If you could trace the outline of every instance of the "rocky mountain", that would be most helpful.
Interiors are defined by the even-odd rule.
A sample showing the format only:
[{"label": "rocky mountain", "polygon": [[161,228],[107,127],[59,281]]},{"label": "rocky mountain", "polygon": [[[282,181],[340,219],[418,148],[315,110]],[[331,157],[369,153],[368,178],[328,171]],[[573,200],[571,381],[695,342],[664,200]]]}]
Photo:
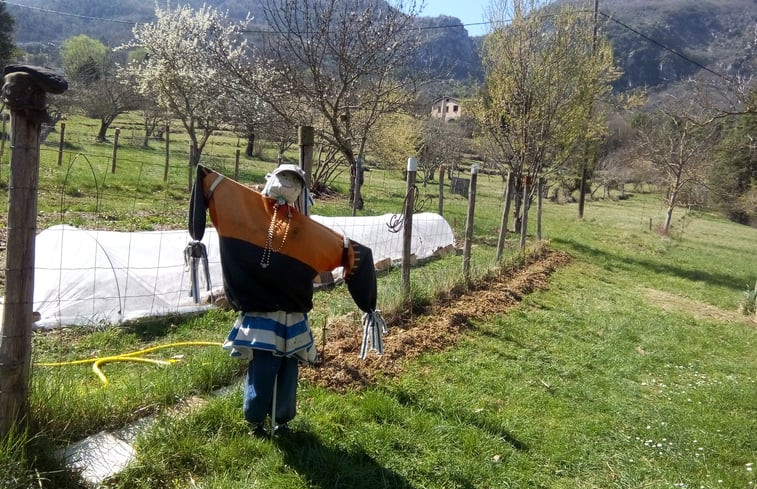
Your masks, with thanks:
[{"label": "rocky mountain", "polygon": [[[614,45],[616,59],[624,74],[615,85],[618,90],[640,87],[663,88],[672,83],[694,76],[706,69],[728,76],[757,73],[757,1],[751,0],[599,0],[602,28]],[[141,0],[121,0],[117,3],[98,0],[23,0],[24,7],[7,3],[7,11],[16,18],[16,43],[30,53],[28,61],[40,63],[55,57],[60,44],[68,37],[83,33],[100,40],[110,46],[116,46],[130,40],[133,23],[151,21],[154,16],[154,3]],[[481,38],[471,38],[457,18],[445,16],[433,17],[420,17],[417,22],[423,42],[416,61],[417,66],[430,67],[443,78],[455,81],[459,85],[471,86],[483,79],[479,51]],[[244,0],[183,0],[196,8],[206,4],[229,12],[231,16],[241,18],[250,11],[257,26],[264,26],[265,20],[258,3]],[[585,6],[594,4],[585,0],[556,0],[578,2]]]},{"label": "rocky mountain", "polygon": [[753,0],[600,0],[600,7],[603,29],[613,43],[616,61],[623,71],[623,75],[616,84],[616,88],[623,89],[644,86],[662,88],[674,82],[697,76],[705,68],[719,74],[732,77],[757,73],[757,2]]}]

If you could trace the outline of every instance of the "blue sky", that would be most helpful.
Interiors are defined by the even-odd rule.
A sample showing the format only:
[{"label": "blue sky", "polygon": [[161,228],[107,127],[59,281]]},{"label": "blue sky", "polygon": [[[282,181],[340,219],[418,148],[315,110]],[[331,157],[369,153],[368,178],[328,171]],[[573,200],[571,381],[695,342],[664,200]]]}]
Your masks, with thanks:
[{"label": "blue sky", "polygon": [[[481,23],[485,21],[485,13],[489,6],[490,0],[426,0],[424,9],[420,13],[421,16],[430,16],[447,15],[459,18],[464,24]],[[488,26],[484,25],[471,25],[466,27],[469,35],[476,36],[485,34],[488,30]]]}]

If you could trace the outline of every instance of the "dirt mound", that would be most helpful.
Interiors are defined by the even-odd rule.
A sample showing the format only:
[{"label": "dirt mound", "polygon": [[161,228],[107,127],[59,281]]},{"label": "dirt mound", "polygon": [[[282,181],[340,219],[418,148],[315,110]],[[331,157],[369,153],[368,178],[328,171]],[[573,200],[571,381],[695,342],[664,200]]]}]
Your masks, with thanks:
[{"label": "dirt mound", "polygon": [[389,325],[389,333],[384,340],[384,354],[379,357],[372,353],[365,361],[359,358],[362,336],[356,328],[354,318],[331,323],[328,327],[325,344],[319,347],[320,361],[315,366],[301,369],[301,377],[315,384],[339,391],[370,384],[378,372],[386,376],[395,376],[401,372],[405,363],[423,353],[447,349],[456,343],[460,334],[470,327],[470,320],[505,313],[519,302],[523,296],[533,291],[547,288],[549,275],[557,268],[571,261],[568,254],[544,249],[538,256],[532,256],[524,266],[504,269],[495,277],[475,284],[475,288],[459,293],[450,293],[449,297],[439,300],[420,315],[406,315],[386,318]]}]

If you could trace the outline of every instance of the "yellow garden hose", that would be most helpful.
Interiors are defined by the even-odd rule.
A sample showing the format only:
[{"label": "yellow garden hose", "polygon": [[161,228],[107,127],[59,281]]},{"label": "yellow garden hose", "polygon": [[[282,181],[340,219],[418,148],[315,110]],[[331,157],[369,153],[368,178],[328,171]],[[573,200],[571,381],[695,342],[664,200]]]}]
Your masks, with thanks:
[{"label": "yellow garden hose", "polygon": [[134,352],[117,355],[62,362],[46,362],[36,363],[37,366],[49,367],[77,365],[92,363],[92,369],[106,387],[109,381],[100,368],[100,366],[106,363],[125,361],[148,363],[159,365],[169,365],[180,360],[171,358],[173,359],[166,360],[139,358],[139,356],[154,351],[167,348],[183,346],[222,346],[222,343],[201,341],[185,341],[156,346]]}]

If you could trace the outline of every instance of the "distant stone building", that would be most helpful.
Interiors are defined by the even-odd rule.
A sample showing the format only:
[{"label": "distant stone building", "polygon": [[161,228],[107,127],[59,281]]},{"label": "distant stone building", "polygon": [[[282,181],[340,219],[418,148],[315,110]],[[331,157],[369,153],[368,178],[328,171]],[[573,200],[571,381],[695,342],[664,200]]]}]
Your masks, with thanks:
[{"label": "distant stone building", "polygon": [[433,102],[432,107],[431,116],[435,118],[441,119],[444,121],[457,120],[461,115],[461,109],[459,100],[452,97],[441,97]]}]

